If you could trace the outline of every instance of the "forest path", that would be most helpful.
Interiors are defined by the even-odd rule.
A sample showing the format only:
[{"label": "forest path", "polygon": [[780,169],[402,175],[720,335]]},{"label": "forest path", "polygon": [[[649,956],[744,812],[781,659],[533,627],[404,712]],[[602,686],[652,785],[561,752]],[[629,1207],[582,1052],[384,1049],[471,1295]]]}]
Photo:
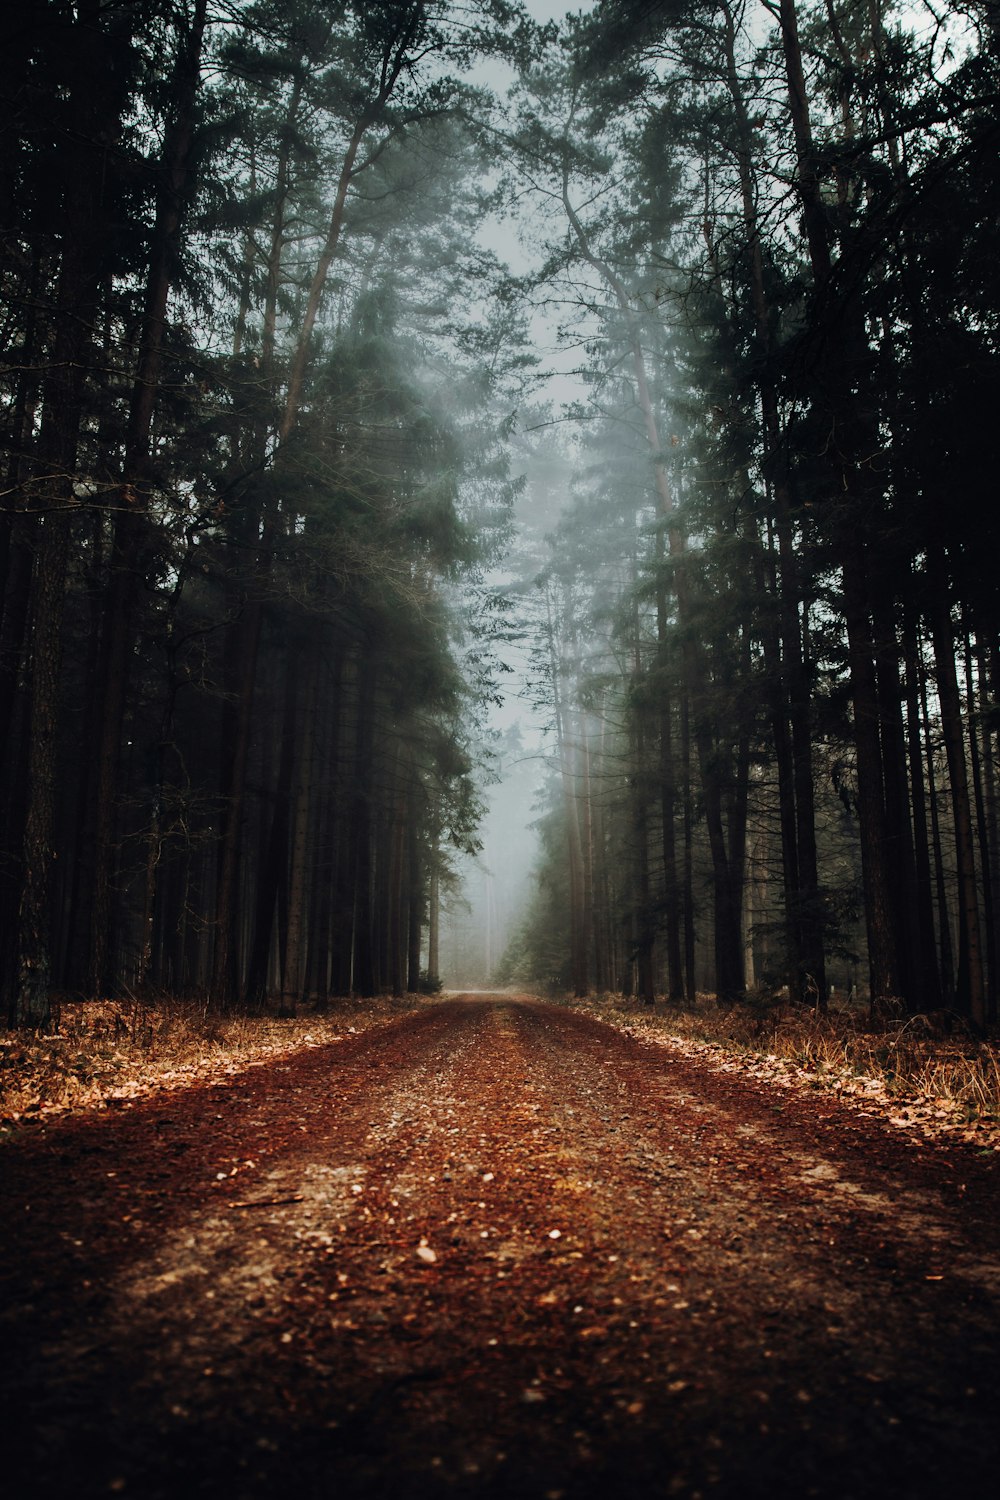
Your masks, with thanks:
[{"label": "forest path", "polygon": [[130,1495],[155,1500],[204,1495],[614,1497],[917,1497],[991,1492],[1000,1455],[1000,1258],[996,1154],[908,1141],[825,1095],[771,1089],[537,1001],[478,995],[445,1001],[340,1043],[316,1047],[233,1077],[28,1131],[4,1148],[0,1256],[5,1292],[2,1410],[11,1427],[3,1464],[11,1497]]}]

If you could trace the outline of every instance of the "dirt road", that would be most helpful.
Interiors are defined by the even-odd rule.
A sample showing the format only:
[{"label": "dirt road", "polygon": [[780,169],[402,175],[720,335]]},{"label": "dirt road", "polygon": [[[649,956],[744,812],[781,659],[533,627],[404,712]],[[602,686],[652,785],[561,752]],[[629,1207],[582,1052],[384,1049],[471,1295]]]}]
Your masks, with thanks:
[{"label": "dirt road", "polygon": [[341,1042],[247,1071],[224,1085],[192,1088],[25,1132],[3,1149],[2,1215],[4,1472],[9,1496],[327,1496],[708,1497],[932,1497],[994,1493],[1000,1457],[1000,1268],[996,1155],[906,1141],[825,1096],[783,1091],[719,1073],[573,1013],[534,1002],[478,997],[443,1002]]}]

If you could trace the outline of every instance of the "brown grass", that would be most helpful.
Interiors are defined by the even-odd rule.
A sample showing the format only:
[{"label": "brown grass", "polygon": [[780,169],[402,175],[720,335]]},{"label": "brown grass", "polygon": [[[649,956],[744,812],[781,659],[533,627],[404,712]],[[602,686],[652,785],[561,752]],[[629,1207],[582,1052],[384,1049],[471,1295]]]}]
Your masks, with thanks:
[{"label": "brown grass", "polygon": [[659,1003],[654,1009],[619,995],[606,995],[578,1003],[607,1021],[671,1038],[728,1058],[796,1074],[809,1085],[864,1095],[869,1101],[881,1096],[889,1110],[903,1106],[930,1107],[942,1122],[948,1119],[957,1126],[977,1125],[992,1135],[1000,1131],[1000,1047],[995,1039],[979,1040],[956,1018],[940,1013],[871,1026],[865,1011],[841,1008],[826,1015],[785,1005],[754,1005],[721,1010],[710,996],[700,997],[696,1006],[674,1007]]},{"label": "brown grass", "polygon": [[[808,1085],[862,1096],[866,1104],[933,1118],[937,1124],[974,1129],[972,1139],[1000,1139],[1000,1048],[995,1041],[981,1041],[959,1030],[951,1035],[935,1034],[934,1026],[917,1018],[872,1030],[863,1012],[844,1009],[822,1016],[787,1006],[757,1005],[721,1011],[708,996],[692,1007],[645,1006],[617,994],[568,1003],[609,1022],[702,1050],[721,1066],[752,1068],[756,1076],[795,1076]],[[402,999],[337,1000],[326,1013],[290,1018],[209,1015],[203,1004],[175,1000],[76,1002],[63,1005],[58,1029],[50,1034],[0,1032],[0,1120],[10,1125],[24,1118],[105,1104],[226,1076],[293,1051],[330,1042],[434,1001],[431,997],[408,996]]]},{"label": "brown grass", "polygon": [[11,1123],[26,1117],[81,1108],[91,1108],[165,1089],[212,1080],[299,1049],[330,1042],[426,1003],[422,997],[411,996],[398,1000],[335,1001],[326,1013],[290,1018],[209,1015],[204,1004],[175,1000],[70,1002],[62,1006],[57,1028],[48,1033],[0,1031],[0,1120]]}]

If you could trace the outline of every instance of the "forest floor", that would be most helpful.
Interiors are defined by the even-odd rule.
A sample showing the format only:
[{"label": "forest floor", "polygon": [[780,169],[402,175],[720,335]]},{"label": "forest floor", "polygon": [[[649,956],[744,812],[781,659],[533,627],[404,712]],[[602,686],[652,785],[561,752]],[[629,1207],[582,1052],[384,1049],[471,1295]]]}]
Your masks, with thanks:
[{"label": "forest floor", "polygon": [[897,1129],[887,1114],[800,1079],[732,1067],[705,1046],[525,998],[472,995],[381,1013],[367,1030],[310,1031],[295,1051],[275,1050],[60,1114],[40,1108],[7,1125],[0,1192],[3,1471],[9,1496],[264,1497],[606,1497],[931,1497],[992,1491],[1000,1455],[1000,1151],[947,1134]]}]

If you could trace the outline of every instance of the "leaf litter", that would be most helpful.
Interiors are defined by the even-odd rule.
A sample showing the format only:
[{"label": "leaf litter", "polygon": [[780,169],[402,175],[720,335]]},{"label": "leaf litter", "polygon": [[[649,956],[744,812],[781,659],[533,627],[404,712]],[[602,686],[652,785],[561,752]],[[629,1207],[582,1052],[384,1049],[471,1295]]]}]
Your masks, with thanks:
[{"label": "leaf litter", "polygon": [[827,1096],[795,1091],[777,1116],[772,1087],[610,1029],[589,1017],[524,1000],[454,999],[236,1074],[139,1101],[129,1113],[90,1112],[21,1128],[7,1147],[2,1228],[10,1377],[4,1396],[20,1440],[10,1459],[33,1495],[119,1492],[154,1500],[214,1493],[340,1495],[607,1495],[926,1496],[983,1482],[996,1460],[997,1212],[993,1163],[956,1144],[911,1142]]}]

